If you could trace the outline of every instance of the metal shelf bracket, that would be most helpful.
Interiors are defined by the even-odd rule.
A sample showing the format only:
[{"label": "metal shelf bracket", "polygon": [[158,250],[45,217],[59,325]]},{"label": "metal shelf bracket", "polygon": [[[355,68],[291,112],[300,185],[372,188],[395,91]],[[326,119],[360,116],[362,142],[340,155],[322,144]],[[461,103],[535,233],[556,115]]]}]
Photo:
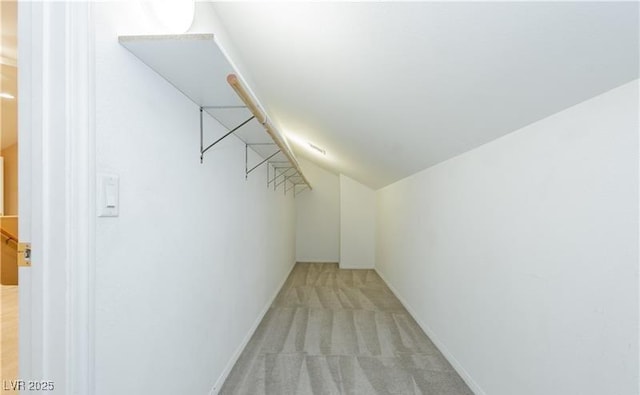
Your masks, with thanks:
[{"label": "metal shelf bracket", "polygon": [[201,107],[199,112],[200,116],[200,162],[203,163],[204,152],[205,153],[211,148],[227,137],[229,136],[241,128],[256,117],[253,115],[249,118],[230,130],[211,144],[204,148],[204,137],[203,116],[203,112],[204,108],[209,108],[207,107]]},{"label": "metal shelf bracket", "polygon": [[[305,185],[300,190],[296,191],[294,191],[294,197],[301,193],[302,192],[306,189],[309,189],[308,185],[304,184],[301,185]],[[297,185],[299,185],[298,183]]]},{"label": "metal shelf bracket", "polygon": [[[285,181],[287,176],[295,174],[297,171],[294,167],[291,167],[286,170],[281,172],[280,174],[276,174],[275,177],[269,182],[274,184],[274,192],[276,189],[278,185],[279,187],[280,183],[277,183],[277,179],[281,177],[285,177]],[[293,168],[294,172],[295,173],[289,173]]]},{"label": "metal shelf bracket", "polygon": [[253,144],[245,144],[245,179],[247,179],[249,174],[259,167],[263,164],[267,162],[275,156],[281,152],[280,148],[275,152],[254,166],[250,169],[248,169],[248,147],[252,145]]}]

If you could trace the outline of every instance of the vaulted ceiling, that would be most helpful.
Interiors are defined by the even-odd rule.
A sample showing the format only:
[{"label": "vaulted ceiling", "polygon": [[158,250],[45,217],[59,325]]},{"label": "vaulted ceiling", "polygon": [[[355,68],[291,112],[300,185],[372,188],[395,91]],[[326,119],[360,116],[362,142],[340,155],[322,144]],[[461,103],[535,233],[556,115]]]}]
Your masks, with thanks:
[{"label": "vaulted ceiling", "polygon": [[[639,26],[638,3],[494,2],[373,3],[215,3],[214,8],[253,84],[253,90],[281,130],[291,136],[296,152],[335,172],[341,172],[374,188],[382,187],[430,166],[462,153],[638,77]],[[326,150],[326,155],[316,155],[307,142]]]}]

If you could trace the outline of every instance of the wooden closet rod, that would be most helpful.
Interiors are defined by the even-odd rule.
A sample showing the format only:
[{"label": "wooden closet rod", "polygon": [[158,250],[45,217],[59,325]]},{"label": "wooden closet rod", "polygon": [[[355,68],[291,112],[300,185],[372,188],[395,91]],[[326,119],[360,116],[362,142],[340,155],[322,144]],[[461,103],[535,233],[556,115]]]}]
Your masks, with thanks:
[{"label": "wooden closet rod", "polygon": [[297,171],[309,188],[312,189],[310,184],[302,172],[297,161],[293,156],[285,142],[282,141],[279,135],[275,132],[273,127],[267,119],[265,114],[258,108],[240,82],[236,75],[230,73],[227,77],[227,81],[255,117],[264,127],[273,140]]}]

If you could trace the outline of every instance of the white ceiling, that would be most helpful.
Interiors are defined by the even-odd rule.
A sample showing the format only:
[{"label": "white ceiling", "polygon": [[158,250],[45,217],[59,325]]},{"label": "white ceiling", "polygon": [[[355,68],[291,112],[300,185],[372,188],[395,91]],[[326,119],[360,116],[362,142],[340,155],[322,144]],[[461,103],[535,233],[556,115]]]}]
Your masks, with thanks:
[{"label": "white ceiling", "polygon": [[326,149],[325,159],[293,143],[298,153],[336,172],[341,172],[374,188],[381,187],[485,143],[638,77],[638,3],[525,3],[521,2],[451,3],[218,3],[214,6],[260,100],[281,130]]}]

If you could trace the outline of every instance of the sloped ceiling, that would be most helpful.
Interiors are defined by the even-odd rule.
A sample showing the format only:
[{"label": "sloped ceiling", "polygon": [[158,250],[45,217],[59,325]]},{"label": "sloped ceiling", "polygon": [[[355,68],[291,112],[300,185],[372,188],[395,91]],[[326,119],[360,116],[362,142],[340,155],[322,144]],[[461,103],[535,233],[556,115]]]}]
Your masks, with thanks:
[{"label": "sloped ceiling", "polygon": [[[469,3],[452,2],[448,3],[215,3],[214,8],[254,84],[254,91],[282,132],[298,138],[292,140],[296,153],[336,172],[341,172],[374,188],[379,188],[492,140],[638,77],[639,28],[638,3],[557,3],[521,2]],[[307,140],[326,150],[327,155],[317,155],[306,145]]]}]

